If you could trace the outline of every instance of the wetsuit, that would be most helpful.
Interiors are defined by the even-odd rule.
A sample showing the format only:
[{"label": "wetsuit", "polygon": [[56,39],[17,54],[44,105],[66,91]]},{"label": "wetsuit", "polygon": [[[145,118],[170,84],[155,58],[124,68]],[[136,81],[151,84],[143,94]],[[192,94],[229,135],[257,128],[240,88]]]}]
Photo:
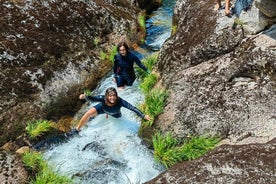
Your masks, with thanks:
[{"label": "wetsuit", "polygon": [[130,86],[131,86],[136,78],[134,70],[134,62],[141,68],[146,71],[147,71],[147,69],[142,63],[137,56],[130,52],[128,52],[125,57],[120,54],[115,55],[114,60],[113,73],[114,71],[116,81],[117,83],[117,87],[121,87],[125,85]]},{"label": "wetsuit", "polygon": [[94,106],[97,112],[97,114],[103,114],[105,113],[112,116],[116,118],[118,118],[122,116],[121,111],[121,107],[124,107],[134,112],[139,116],[142,118],[144,118],[145,115],[138,109],[126,101],[119,97],[118,98],[117,103],[113,106],[107,106],[105,103],[105,96],[103,95],[100,95],[96,96],[86,96],[86,99],[90,101],[97,102],[102,102]]}]

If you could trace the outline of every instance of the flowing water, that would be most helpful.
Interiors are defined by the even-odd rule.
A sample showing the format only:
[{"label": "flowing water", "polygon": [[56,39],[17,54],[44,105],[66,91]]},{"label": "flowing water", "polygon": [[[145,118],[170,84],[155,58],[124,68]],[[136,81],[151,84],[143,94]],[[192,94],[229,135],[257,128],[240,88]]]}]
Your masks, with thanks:
[{"label": "flowing water", "polygon": [[[154,160],[152,151],[146,147],[138,136],[138,132],[141,119],[134,113],[122,107],[122,117],[117,119],[110,116],[108,118],[104,115],[100,115],[88,121],[87,125],[82,128],[79,134],[60,144],[52,146],[44,152],[44,156],[51,166],[53,166],[58,173],[73,178],[75,183],[80,184],[133,184],[145,182],[155,177],[166,169],[164,166]],[[170,35],[171,17],[174,4],[169,1],[163,1],[164,4],[170,6],[163,6],[153,13],[153,15],[147,22],[147,30],[149,30],[146,40],[146,47],[152,50],[159,50],[163,43]],[[132,86],[122,90],[118,90],[118,95],[130,103],[136,106],[143,102],[144,97],[139,88],[139,81],[136,80]],[[97,89],[93,91],[93,95],[103,94],[108,87],[115,87],[110,74],[101,82]],[[97,103],[91,103],[82,108],[76,116],[77,118],[94,105]]]}]

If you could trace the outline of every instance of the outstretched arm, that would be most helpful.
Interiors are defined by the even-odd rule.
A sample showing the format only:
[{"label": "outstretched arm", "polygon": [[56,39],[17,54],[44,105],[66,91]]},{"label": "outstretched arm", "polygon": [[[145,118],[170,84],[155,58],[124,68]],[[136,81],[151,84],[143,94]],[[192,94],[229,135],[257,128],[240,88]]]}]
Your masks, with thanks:
[{"label": "outstretched arm", "polygon": [[141,61],[140,59],[133,54],[134,62],[141,68],[145,71],[148,72],[149,71]]},{"label": "outstretched arm", "polygon": [[104,96],[103,95],[93,96],[88,96],[85,94],[81,94],[80,96],[79,94],[79,99],[86,99],[88,101],[99,102],[103,102],[104,100]]},{"label": "outstretched arm", "polygon": [[134,112],[143,119],[148,120],[150,120],[151,119],[149,115],[147,115],[143,114],[140,110],[126,101],[122,99],[120,99],[122,103],[122,106]]}]

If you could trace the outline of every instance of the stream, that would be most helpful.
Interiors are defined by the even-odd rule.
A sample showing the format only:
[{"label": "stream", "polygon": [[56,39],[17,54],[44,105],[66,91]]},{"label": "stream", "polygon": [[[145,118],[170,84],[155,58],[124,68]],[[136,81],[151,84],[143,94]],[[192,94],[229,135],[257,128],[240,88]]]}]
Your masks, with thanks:
[{"label": "stream", "polygon": [[[57,173],[67,176],[73,179],[74,183],[81,184],[132,184],[143,183],[155,177],[165,170],[164,166],[154,160],[153,152],[143,145],[142,140],[138,137],[138,133],[141,119],[134,113],[122,107],[122,117],[117,119],[110,116],[108,118],[103,114],[89,120],[87,124],[83,126],[79,134],[62,143],[53,145],[43,152],[44,157]],[[163,0],[163,6],[153,12],[152,16],[146,20],[147,36],[143,47],[147,49],[149,53],[160,50],[162,45],[171,33],[171,20],[173,11],[174,3],[169,0]],[[136,106],[143,102],[144,97],[139,88],[139,81],[136,80],[133,85],[122,90],[118,90],[118,95],[130,103]],[[101,81],[97,88],[93,91],[93,95],[104,94],[107,87],[115,87],[115,83],[113,83],[111,73]],[[89,102],[77,113],[75,118],[79,119],[82,114],[97,103]]]}]

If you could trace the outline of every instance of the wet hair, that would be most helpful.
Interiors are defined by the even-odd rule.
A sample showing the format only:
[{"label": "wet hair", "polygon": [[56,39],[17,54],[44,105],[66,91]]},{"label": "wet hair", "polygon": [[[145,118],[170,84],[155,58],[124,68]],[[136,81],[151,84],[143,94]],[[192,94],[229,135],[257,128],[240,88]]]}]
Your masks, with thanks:
[{"label": "wet hair", "polygon": [[129,48],[126,42],[120,42],[117,46],[117,52],[119,52],[120,48],[120,47],[124,46],[126,50],[127,53],[129,50]]},{"label": "wet hair", "polygon": [[109,103],[108,98],[107,98],[109,94],[110,96],[110,93],[115,93],[116,97],[117,97],[116,101],[117,103],[118,98],[118,94],[115,88],[114,87],[110,87],[106,89],[105,96],[105,103]]}]

